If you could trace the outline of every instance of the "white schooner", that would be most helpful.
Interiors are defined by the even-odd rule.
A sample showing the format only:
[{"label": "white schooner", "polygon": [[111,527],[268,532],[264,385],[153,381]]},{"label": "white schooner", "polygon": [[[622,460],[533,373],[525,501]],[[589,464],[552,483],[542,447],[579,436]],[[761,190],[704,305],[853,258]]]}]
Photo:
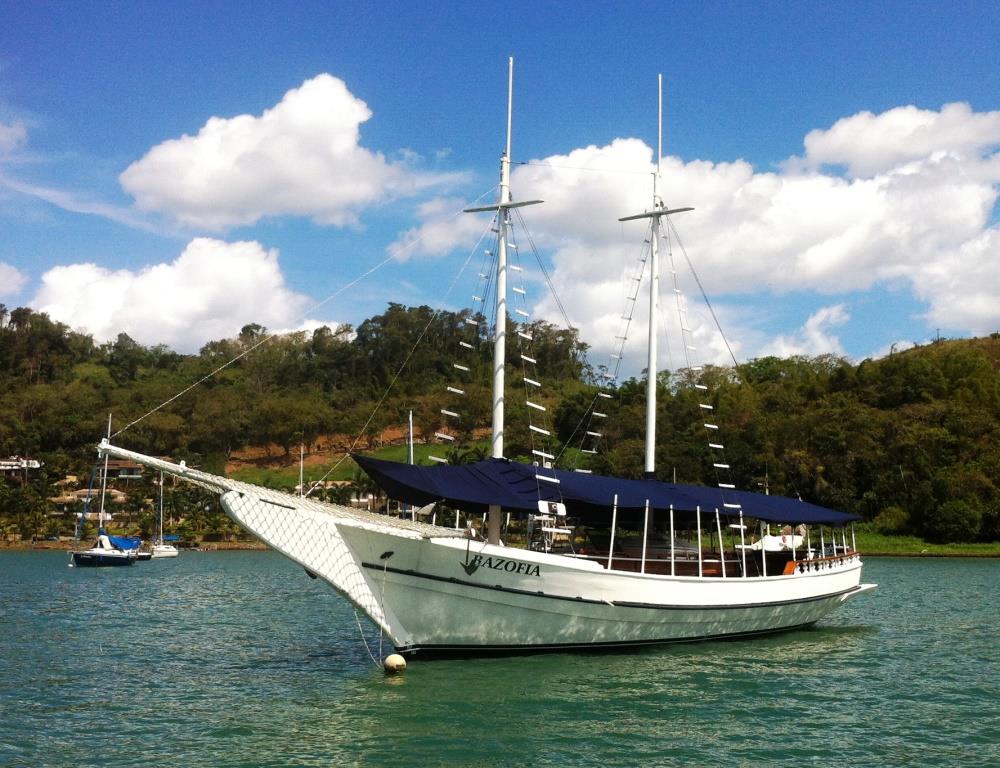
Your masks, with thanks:
[{"label": "white schooner", "polygon": [[[486,518],[486,533],[426,524],[262,488],[145,455],[102,441],[100,454],[136,461],[219,494],[222,507],[239,525],[337,590],[386,634],[401,655],[504,653],[617,648],[778,632],[811,625],[847,601],[876,587],[862,582],[862,563],[850,526],[857,517],[793,499],[738,491],[729,482],[710,487],[661,482],[654,479],[656,350],[658,270],[657,251],[661,220],[686,209],[667,209],[654,191],[653,210],[624,219],[645,219],[651,224],[650,305],[645,479],[626,480],[551,468],[546,461],[529,464],[504,459],[504,400],[507,232],[512,209],[540,201],[514,202],[510,191],[512,89],[512,61],[508,74],[507,147],[501,159],[499,200],[485,209],[496,215],[497,242],[491,458],[470,465],[421,467],[356,456],[355,460],[391,497],[415,506],[438,503]],[[522,516],[528,532],[523,547],[503,543],[501,523],[507,515]],[[577,546],[574,524],[591,529],[586,545]]]}]

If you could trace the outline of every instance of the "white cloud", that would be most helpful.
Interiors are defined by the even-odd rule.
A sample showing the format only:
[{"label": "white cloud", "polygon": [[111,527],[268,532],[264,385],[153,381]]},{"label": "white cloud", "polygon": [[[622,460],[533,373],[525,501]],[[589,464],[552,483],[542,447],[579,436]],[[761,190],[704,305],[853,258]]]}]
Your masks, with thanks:
[{"label": "white cloud", "polygon": [[143,345],[164,344],[179,351],[194,352],[207,341],[234,336],[247,323],[258,323],[267,327],[290,327],[297,323],[309,299],[286,288],[275,250],[267,251],[257,242],[228,243],[204,237],[192,240],[178,258],[170,263],[153,265],[136,272],[128,270],[113,271],[88,263],[56,267],[42,275],[42,285],[30,305],[69,326],[92,334],[99,341],[109,340],[124,332]]},{"label": "white cloud", "polygon": [[284,335],[296,333],[304,333],[310,338],[314,332],[322,327],[326,327],[335,333],[342,323],[336,321],[322,320],[311,318],[307,318],[300,323],[297,327],[268,330],[268,333],[272,333],[276,335]]},{"label": "white cloud", "polygon": [[805,137],[806,163],[814,167],[825,164],[844,165],[854,177],[871,177],[912,161],[921,159],[939,152],[953,152],[964,155],[975,154],[1000,145],[1000,111],[976,113],[965,103],[946,104],[939,112],[908,106],[895,108],[878,115],[866,111],[839,120],[828,130],[813,130]]},{"label": "white cloud", "polygon": [[465,205],[464,201],[456,198],[436,198],[425,202],[418,206],[417,214],[424,221],[421,225],[404,231],[388,248],[390,254],[399,261],[405,261],[414,256],[427,255],[431,256],[442,255],[463,244],[468,244],[484,231],[484,222],[475,215],[462,212]]},{"label": "white cloud", "polygon": [[977,335],[985,335],[1000,330],[1000,229],[992,228],[938,258],[923,264],[914,283],[915,293],[930,305],[925,317],[930,327],[967,331]]},{"label": "white cloud", "polygon": [[27,277],[15,267],[6,263],[0,261],[0,297],[10,297],[17,296],[27,281]]},{"label": "white cloud", "polygon": [[832,333],[832,329],[845,325],[851,319],[843,304],[838,304],[819,309],[811,315],[803,326],[793,334],[780,336],[760,350],[759,356],[767,356],[788,357],[798,355],[814,356],[825,354],[844,356],[845,352],[839,339]]},{"label": "white cloud", "polygon": [[413,154],[404,151],[396,164],[360,145],[360,126],[373,115],[365,103],[350,93],[343,81],[328,74],[322,74],[287,92],[279,103],[258,116],[242,115],[230,118],[211,117],[195,136],[185,135],[156,146],[122,173],[119,181],[141,209],[168,213],[183,223],[216,231],[239,225],[250,225],[265,217],[287,215],[308,217],[319,223],[341,226],[356,224],[360,209],[398,197],[415,194],[432,186],[457,180],[459,176],[418,172],[412,168]]},{"label": "white cloud", "polygon": [[162,229],[146,219],[136,211],[89,199],[82,198],[71,192],[54,188],[31,184],[0,173],[0,187],[6,187],[23,195],[39,199],[67,211],[97,216],[134,228],[157,233]]},{"label": "white cloud", "polygon": [[[671,207],[692,205],[696,211],[673,217],[709,296],[736,306],[742,294],[808,292],[832,295],[893,285],[927,304],[926,320],[934,327],[981,334],[1000,327],[1000,229],[993,218],[1000,188],[1000,112],[975,113],[965,104],[951,104],[937,112],[904,107],[878,115],[862,113],[807,135],[807,159],[793,158],[777,171],[759,173],[743,160],[721,163],[663,158],[662,196]],[[553,282],[583,336],[600,353],[611,351],[643,236],[642,223],[620,224],[616,219],[651,206],[653,151],[639,139],[619,139],[603,147],[590,146],[516,167],[511,181],[515,199],[544,199],[546,203],[523,212],[536,242],[551,253]],[[815,354],[843,351],[831,329],[849,321],[840,305],[816,313],[799,332],[779,339],[770,347]],[[755,319],[734,311],[732,319],[755,340],[742,348],[751,356],[768,346]],[[721,341],[704,334],[698,343],[709,361],[724,361],[729,355]],[[553,301],[537,297],[536,314],[555,321],[560,318]],[[646,314],[644,297],[638,306],[631,336],[642,335]],[[436,243],[443,248],[462,238],[463,233],[453,229]],[[434,232],[443,222],[431,210],[423,229]],[[644,358],[637,346],[628,356],[635,371]],[[826,169],[829,165],[848,167],[849,177]],[[676,242],[673,251],[678,265],[685,262]],[[698,287],[689,284],[683,289],[696,296]]]},{"label": "white cloud", "polygon": [[878,359],[897,353],[913,348],[918,345],[916,342],[908,340],[897,340],[885,345],[871,354],[871,358]]}]

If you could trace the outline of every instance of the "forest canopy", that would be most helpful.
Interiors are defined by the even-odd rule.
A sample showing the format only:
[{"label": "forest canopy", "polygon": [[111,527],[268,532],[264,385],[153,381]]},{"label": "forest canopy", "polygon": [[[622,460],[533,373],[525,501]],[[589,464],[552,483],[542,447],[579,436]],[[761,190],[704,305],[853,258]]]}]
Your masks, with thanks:
[{"label": "forest canopy", "polygon": [[[67,474],[88,476],[110,412],[117,429],[145,415],[118,439],[127,448],[181,459],[221,472],[232,453],[256,446],[283,453],[336,436],[359,440],[359,449],[371,448],[386,429],[402,426],[412,410],[418,439],[431,442],[446,425],[456,437],[451,460],[477,457],[476,440],[488,426],[490,352],[483,321],[466,313],[390,304],[385,312],[359,324],[269,337],[261,325],[246,325],[236,337],[209,342],[196,354],[182,355],[162,346],[145,347],[124,334],[104,344],[28,308],[0,309],[0,457],[27,456],[44,463],[25,483],[0,482],[0,524],[5,530],[44,527],[54,483]],[[699,409],[707,396],[725,437],[726,457],[737,487],[792,496],[859,515],[885,533],[915,533],[933,541],[1000,540],[1000,336],[942,341],[856,364],[834,356],[754,359],[735,368],[709,367],[701,375],[709,388],[701,393],[691,387],[695,374],[691,370],[659,371],[657,466],[661,479],[714,483],[713,462],[707,450]],[[605,402],[600,449],[592,455],[579,451],[580,425],[588,420],[600,375],[587,362],[587,347],[573,331],[538,322],[517,328],[531,341],[532,372],[512,364],[508,373],[508,457],[532,458],[528,424],[541,410],[524,408],[525,378],[545,381],[533,401],[544,408],[562,463],[633,477],[642,475],[645,382],[632,379],[619,383]],[[445,425],[458,352],[464,353],[467,371],[460,422]],[[203,378],[205,382],[169,400]]]}]

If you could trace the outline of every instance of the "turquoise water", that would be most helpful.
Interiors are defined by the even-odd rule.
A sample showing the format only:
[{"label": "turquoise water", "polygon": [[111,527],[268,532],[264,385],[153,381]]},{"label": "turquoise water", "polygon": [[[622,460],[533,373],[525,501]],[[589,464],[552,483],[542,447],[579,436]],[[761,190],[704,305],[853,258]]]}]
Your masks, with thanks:
[{"label": "turquoise water", "polygon": [[[0,551],[0,766],[366,766],[475,765],[605,766],[678,765],[947,766],[1000,765],[1000,560],[870,559],[865,580],[881,583],[880,589],[845,606],[813,629],[762,639],[707,643],[611,655],[564,655],[412,662],[402,678],[387,678],[370,662],[351,609],[333,592],[278,555],[257,552],[185,553],[175,561],[155,561],[124,569],[70,569],[63,553]],[[378,634],[365,623],[369,643],[378,655]]]}]

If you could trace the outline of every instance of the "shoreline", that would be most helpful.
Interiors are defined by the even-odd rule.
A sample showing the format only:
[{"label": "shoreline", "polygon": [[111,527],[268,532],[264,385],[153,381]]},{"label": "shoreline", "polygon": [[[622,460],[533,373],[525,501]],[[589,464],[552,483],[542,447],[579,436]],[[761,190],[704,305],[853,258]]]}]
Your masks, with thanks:
[{"label": "shoreline", "polygon": [[[1000,558],[1000,553],[964,552],[956,552],[944,553],[940,552],[886,551],[869,551],[861,550],[862,557],[894,557],[917,558],[936,558],[993,559]],[[70,551],[87,545],[82,541],[59,541],[37,540],[32,542],[12,541],[0,541],[0,551]],[[190,551],[208,552],[223,551],[270,551],[269,547],[261,541],[237,541],[201,542],[194,546],[179,546],[181,552]]]},{"label": "shoreline", "polygon": [[[54,541],[37,540],[33,542],[9,541],[0,541],[0,551],[70,551],[88,547],[87,540]],[[231,542],[201,542],[194,546],[178,546],[180,552],[197,551],[267,551],[270,547],[258,541],[235,541]]]}]

